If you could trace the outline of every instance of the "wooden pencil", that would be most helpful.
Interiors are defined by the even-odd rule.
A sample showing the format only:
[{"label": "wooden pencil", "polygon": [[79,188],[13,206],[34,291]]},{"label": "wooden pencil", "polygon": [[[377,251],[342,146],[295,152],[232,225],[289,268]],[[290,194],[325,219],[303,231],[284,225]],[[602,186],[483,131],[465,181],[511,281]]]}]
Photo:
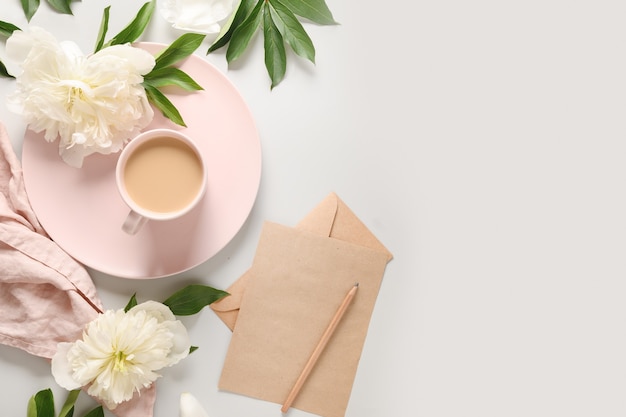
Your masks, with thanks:
[{"label": "wooden pencil", "polygon": [[349,291],[327,327],[306,364],[295,383],[284,403],[281,409],[284,414],[288,410],[300,391],[303,385],[316,363],[320,355],[326,346],[342,318],[355,295],[359,285],[360,284],[356,283]]}]

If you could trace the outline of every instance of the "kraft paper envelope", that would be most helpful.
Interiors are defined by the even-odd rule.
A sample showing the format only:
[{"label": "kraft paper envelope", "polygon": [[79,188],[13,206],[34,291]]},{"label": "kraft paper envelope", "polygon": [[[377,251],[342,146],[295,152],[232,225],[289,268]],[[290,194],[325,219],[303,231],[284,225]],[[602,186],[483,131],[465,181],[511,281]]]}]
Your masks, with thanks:
[{"label": "kraft paper envelope", "polygon": [[[299,409],[326,417],[344,417],[369,323],[386,265],[392,256],[336,196],[332,194],[295,228],[265,222],[252,267],[229,290],[236,298],[237,305],[231,310],[226,309],[226,318],[235,324],[219,385],[221,389],[280,404],[284,401],[335,312],[349,289],[358,281],[359,287],[356,296],[292,406]],[[358,244],[347,240],[357,240]]]},{"label": "kraft paper envelope", "polygon": [[[338,196],[334,193],[330,193],[327,197],[304,218],[295,228],[331,238],[349,242],[385,253],[389,262],[393,256]],[[214,303],[210,306],[228,327],[234,330],[243,296],[252,272],[248,270],[226,290],[231,295]]]}]

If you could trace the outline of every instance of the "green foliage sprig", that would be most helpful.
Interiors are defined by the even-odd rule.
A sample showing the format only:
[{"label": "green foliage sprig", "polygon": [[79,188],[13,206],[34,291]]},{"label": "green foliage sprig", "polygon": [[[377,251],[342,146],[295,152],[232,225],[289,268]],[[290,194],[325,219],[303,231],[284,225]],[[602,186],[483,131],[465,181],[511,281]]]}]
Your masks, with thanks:
[{"label": "green foliage sprig", "polygon": [[[56,415],[54,397],[51,389],[45,389],[38,392],[29,399],[27,410],[27,417],[55,417]],[[58,417],[73,417],[74,413],[75,403],[80,393],[80,389],[69,391],[68,396],[62,407]],[[83,417],[104,417],[103,406],[98,406],[87,413]]]},{"label": "green foliage sprig", "polygon": [[[226,57],[229,64],[241,57],[248,47],[256,32],[261,31],[264,38],[264,63],[271,81],[271,89],[275,87],[285,78],[287,58],[287,46],[300,57],[315,63],[315,48],[312,41],[300,20],[304,19],[319,25],[332,25],[337,24],[325,0],[241,0],[237,9],[231,16],[216,39],[207,50],[208,54],[227,45]],[[142,34],[152,15],[156,2],[152,0],[144,5],[134,21],[108,43],[104,45],[103,36],[99,36],[99,42],[96,46],[96,50],[118,43],[133,42]],[[164,115],[179,124],[185,125],[171,104],[152,83],[146,83],[146,91],[152,103],[162,111]],[[60,13],[72,14],[71,5],[72,0],[47,0],[51,7]],[[39,7],[41,0],[20,0],[26,17],[30,20]],[[105,10],[100,35],[107,33],[109,6]],[[0,76],[10,77],[3,65],[0,60]],[[191,86],[182,81],[180,87]],[[203,39],[205,35],[193,34]],[[179,77],[173,74],[172,78]]]},{"label": "green foliage sprig", "polygon": [[[199,312],[205,307],[229,295],[229,293],[212,287],[198,284],[190,284],[174,293],[161,303],[168,306],[174,315],[179,316],[187,316],[195,314]],[[133,295],[123,310],[126,312],[138,304],[135,293]]]},{"label": "green foliage sprig", "polygon": [[[38,9],[40,5],[40,0],[20,0],[24,14],[29,22]],[[72,14],[71,5],[72,0],[47,0],[47,3],[55,10],[60,13],[65,14]]]},{"label": "green foliage sprig", "polygon": [[312,41],[299,20],[298,16],[320,25],[330,25],[337,24],[330,10],[324,0],[242,0],[238,8],[217,38],[207,51],[208,54],[228,44],[226,58],[229,63],[241,57],[255,34],[261,27],[264,39],[265,65],[271,80],[272,89],[282,81],[285,75],[287,58],[286,49],[286,44],[299,56],[315,64],[315,49]]},{"label": "green foliage sprig", "polygon": [[[181,36],[155,57],[155,66],[149,73],[145,75],[143,84],[148,100],[166,117],[178,125],[186,126],[183,118],[180,113],[170,100],[162,93],[161,88],[170,85],[179,87],[187,91],[195,91],[204,89],[187,74],[176,67],[178,63],[193,53],[200,45],[204,39],[205,35],[192,33],[188,33]],[[105,47],[120,44],[132,43],[139,39],[148,25],[154,12],[157,0],[151,0],[142,6],[133,20],[115,36],[105,43],[105,39],[109,24],[110,6],[105,7],[95,47],[95,52]]]},{"label": "green foliage sprig", "polygon": [[16,30],[20,30],[19,27],[7,22],[0,21],[0,35],[4,37],[9,37]]},{"label": "green foliage sprig", "polygon": [[160,90],[160,88],[170,85],[179,87],[187,91],[195,91],[204,89],[187,74],[175,66],[178,62],[192,54],[199,46],[206,35],[188,33],[181,36],[167,48],[157,55],[155,67],[149,73],[145,75],[143,84],[148,98],[167,118],[180,125],[186,126],[182,117],[176,108],[171,102]]}]

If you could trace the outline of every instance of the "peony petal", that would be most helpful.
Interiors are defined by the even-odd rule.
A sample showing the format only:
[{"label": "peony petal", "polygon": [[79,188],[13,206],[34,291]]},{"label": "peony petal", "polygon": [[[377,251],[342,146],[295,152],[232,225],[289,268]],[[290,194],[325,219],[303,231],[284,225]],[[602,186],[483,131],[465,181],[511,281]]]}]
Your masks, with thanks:
[{"label": "peony petal", "polygon": [[63,41],[59,43],[61,49],[65,54],[65,55],[71,59],[79,58],[84,56],[84,54],[76,43],[72,41]]},{"label": "peony petal", "polygon": [[180,412],[179,417],[208,417],[207,413],[198,400],[191,393],[185,392],[180,395]]},{"label": "peony petal", "polygon": [[129,311],[129,313],[142,310],[151,316],[156,318],[159,323],[166,321],[175,321],[176,318],[170,309],[165,305],[161,303],[153,301],[147,301],[132,307]]},{"label": "peony petal", "polygon": [[24,32],[20,30],[16,30],[6,41],[6,54],[9,59],[16,62],[21,63],[25,60],[31,50],[34,43],[34,39]]},{"label": "peony petal", "polygon": [[172,334],[172,341],[173,345],[168,355],[168,359],[170,360],[170,366],[175,364],[188,356],[191,345],[190,339],[187,331],[182,322],[177,320],[175,321],[170,321],[163,323]]},{"label": "peony petal", "polygon": [[161,3],[160,11],[163,18],[170,23],[175,28],[195,32],[211,34],[219,33],[221,27],[221,23],[229,17],[233,12],[238,1],[234,0],[166,0]]},{"label": "peony petal", "polygon": [[68,390],[72,390],[80,388],[82,386],[77,382],[76,382],[72,376],[72,370],[69,363],[68,356],[69,350],[75,345],[72,343],[62,342],[57,345],[57,351],[51,360],[51,370],[56,382],[62,387]]},{"label": "peony petal", "polygon": [[103,49],[99,51],[90,58],[92,60],[98,60],[104,57],[110,56],[114,56],[122,60],[128,67],[133,69],[133,71],[143,75],[148,73],[155,66],[155,59],[153,55],[142,49],[133,47],[127,44],[122,45],[114,45]]},{"label": "peony petal", "polygon": [[96,151],[80,146],[74,146],[70,147],[60,146],[59,149],[59,154],[64,162],[68,165],[75,168],[81,168],[85,158]]},{"label": "peony petal", "polygon": [[11,36],[6,40],[5,51],[8,58],[18,63],[23,63],[34,47],[42,48],[58,48],[58,43],[52,34],[37,26],[34,26],[25,31],[18,30],[13,32]]}]

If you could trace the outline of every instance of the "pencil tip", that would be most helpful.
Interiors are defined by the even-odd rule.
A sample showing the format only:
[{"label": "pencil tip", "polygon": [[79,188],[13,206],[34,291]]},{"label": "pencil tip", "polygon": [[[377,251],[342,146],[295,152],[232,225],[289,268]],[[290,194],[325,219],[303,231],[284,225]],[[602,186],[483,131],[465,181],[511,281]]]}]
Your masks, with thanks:
[{"label": "pencil tip", "polygon": [[360,286],[359,285],[359,283],[357,282],[353,285],[356,287]]}]

